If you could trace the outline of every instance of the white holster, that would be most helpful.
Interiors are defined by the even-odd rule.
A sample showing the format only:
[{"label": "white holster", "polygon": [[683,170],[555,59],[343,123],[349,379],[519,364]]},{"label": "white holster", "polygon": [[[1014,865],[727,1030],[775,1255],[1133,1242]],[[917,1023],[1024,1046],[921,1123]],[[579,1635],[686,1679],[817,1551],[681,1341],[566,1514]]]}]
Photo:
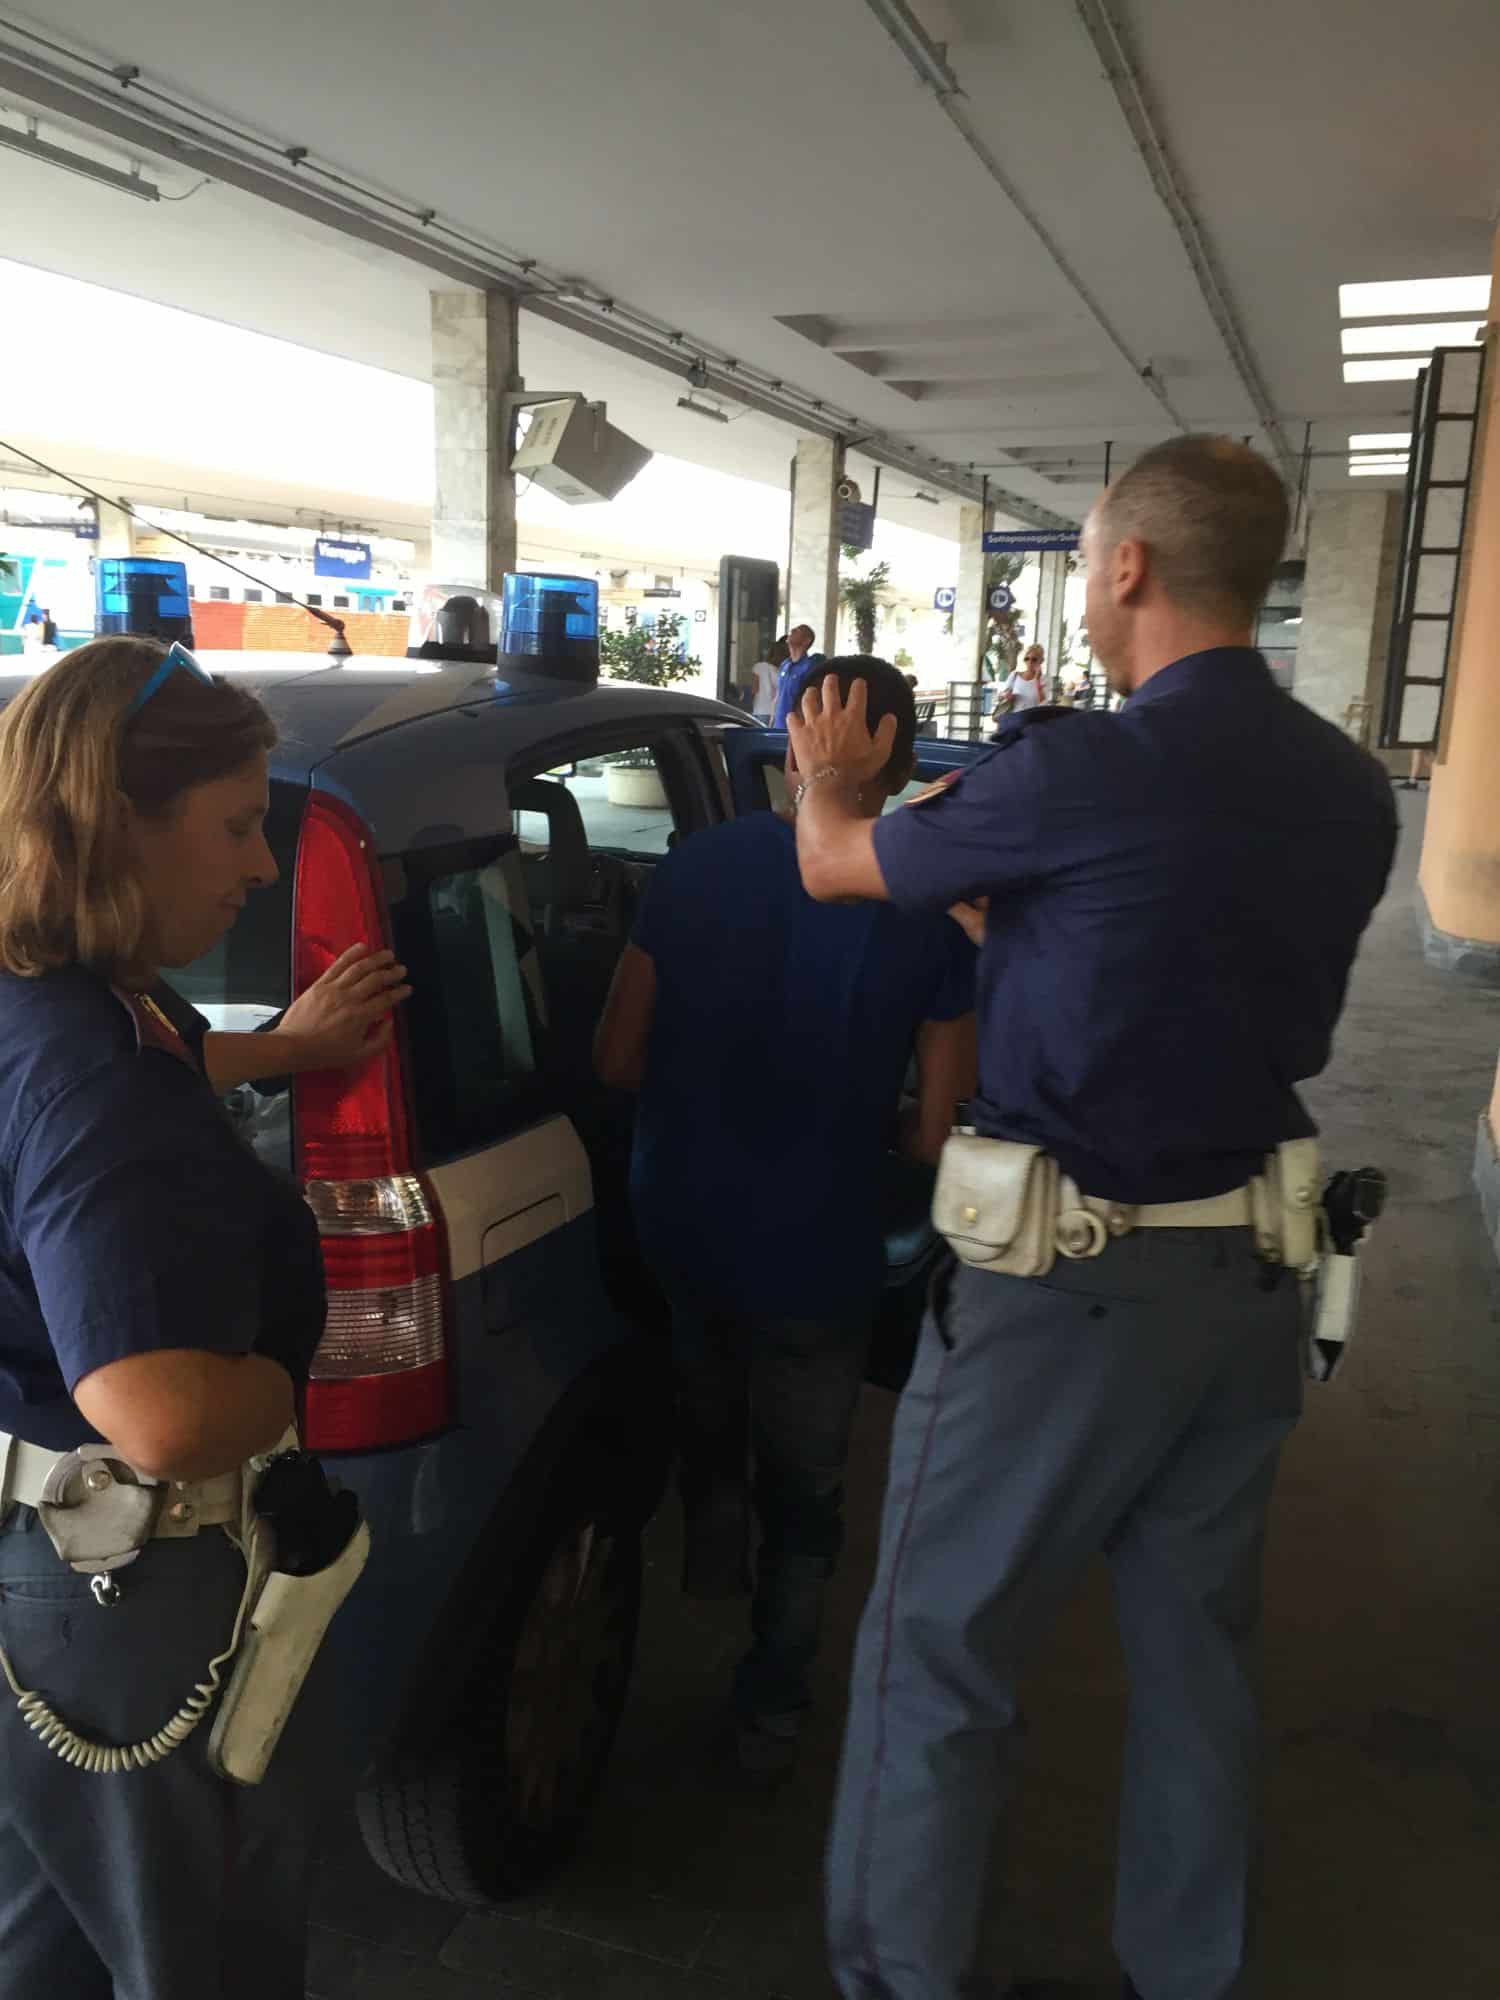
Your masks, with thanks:
[{"label": "white holster", "polygon": [[1321,1254],[1302,1276],[1303,1338],[1304,1373],[1314,1383],[1330,1383],[1341,1368],[1356,1327],[1361,1279],[1359,1248],[1340,1252],[1328,1238],[1325,1230]]},{"label": "white holster", "polygon": [[209,1762],[217,1775],[246,1786],[262,1781],[304,1682],[334,1616],[364,1568],[372,1545],[368,1525],[362,1520],[339,1555],[323,1569],[309,1576],[294,1576],[273,1568],[274,1540],[265,1522],[247,1505],[244,1551],[249,1569],[250,1609],[229,1683],[221,1699],[209,1740]]}]

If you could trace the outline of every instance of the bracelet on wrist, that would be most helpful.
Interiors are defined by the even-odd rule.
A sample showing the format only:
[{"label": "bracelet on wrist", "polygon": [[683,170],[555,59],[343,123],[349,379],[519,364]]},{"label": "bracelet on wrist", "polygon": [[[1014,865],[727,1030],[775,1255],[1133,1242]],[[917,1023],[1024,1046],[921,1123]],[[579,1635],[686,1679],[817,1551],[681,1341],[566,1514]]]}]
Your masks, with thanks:
[{"label": "bracelet on wrist", "polygon": [[841,780],[845,775],[841,768],[833,764],[819,766],[798,783],[793,799],[793,809],[799,807],[807,792],[812,786],[822,782]]}]

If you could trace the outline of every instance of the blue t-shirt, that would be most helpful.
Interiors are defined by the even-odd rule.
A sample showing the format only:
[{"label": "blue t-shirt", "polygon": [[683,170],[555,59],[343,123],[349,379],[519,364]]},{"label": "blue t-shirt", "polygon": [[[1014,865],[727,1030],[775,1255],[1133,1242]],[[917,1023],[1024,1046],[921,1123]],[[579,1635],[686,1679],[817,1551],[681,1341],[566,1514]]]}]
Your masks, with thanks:
[{"label": "blue t-shirt", "polygon": [[1344,734],[1278,688],[1259,654],[1225,647],[1179,659],[1148,680],[1118,715],[1039,710],[1003,724],[995,751],[969,765],[942,794],[877,826],[876,855],[893,902],[914,912],[985,894],[991,899],[979,972],[979,1129],[1047,1147],[1087,1193],[1133,1202],[1169,1202],[1209,1196],[1242,1184],[1277,1144],[1315,1131],[1294,1086],[1325,1066],[1359,938],[1383,890],[1394,853],[1396,821],[1387,774]]},{"label": "blue t-shirt", "polygon": [[95,1436],[70,1399],[75,1384],[94,1369],[141,1352],[187,1346],[226,1354],[267,1351],[296,1374],[304,1372],[323,1327],[324,1297],[317,1231],[311,1212],[293,1187],[269,1172],[237,1138],[197,1063],[203,1023],[164,991],[160,1002],[185,1037],[185,1046],[166,1032],[154,1046],[142,1042],[128,1010],[101,979],[79,967],[31,980],[0,973],[0,1429],[40,1446],[65,1451]]},{"label": "blue t-shirt", "polygon": [[658,993],[635,1127],[631,1189],[644,1253],[669,1290],[748,1312],[781,1317],[857,1316],[872,1307],[884,1275],[881,1195],[882,1158],[894,1141],[899,1096],[920,1024],[956,1018],[972,1010],[975,953],[956,925],[944,915],[907,915],[885,904],[819,905],[801,887],[792,825],[764,811],[692,836],[657,867],[633,940],[654,962]]},{"label": "blue t-shirt", "polygon": [[814,667],[824,664],[824,654],[812,652],[803,656],[800,661],[785,661],[779,670],[776,705],[773,717],[772,727],[781,728],[785,726],[787,718],[799,700],[805,680]]}]

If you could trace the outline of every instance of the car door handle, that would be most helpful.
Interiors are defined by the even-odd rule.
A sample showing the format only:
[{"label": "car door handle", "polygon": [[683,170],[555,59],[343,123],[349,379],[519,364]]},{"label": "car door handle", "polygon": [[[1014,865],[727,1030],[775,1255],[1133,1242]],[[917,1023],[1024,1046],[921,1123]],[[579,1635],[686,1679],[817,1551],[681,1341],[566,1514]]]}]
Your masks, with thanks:
[{"label": "car door handle", "polygon": [[482,1241],[482,1262],[488,1267],[501,1261],[560,1227],[566,1219],[565,1205],[561,1194],[552,1194],[537,1201],[486,1228]]}]

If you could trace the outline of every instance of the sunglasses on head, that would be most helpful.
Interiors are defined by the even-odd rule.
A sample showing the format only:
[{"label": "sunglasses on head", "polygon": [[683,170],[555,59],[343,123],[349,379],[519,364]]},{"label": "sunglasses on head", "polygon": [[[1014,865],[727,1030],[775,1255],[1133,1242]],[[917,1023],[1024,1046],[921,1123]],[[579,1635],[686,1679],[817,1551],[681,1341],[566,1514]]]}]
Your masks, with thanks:
[{"label": "sunglasses on head", "polygon": [[214,678],[197,660],[191,651],[179,642],[174,642],[158,666],[136,694],[127,710],[127,719],[138,713],[159,691],[175,670],[182,669],[204,684],[214,686]]}]

